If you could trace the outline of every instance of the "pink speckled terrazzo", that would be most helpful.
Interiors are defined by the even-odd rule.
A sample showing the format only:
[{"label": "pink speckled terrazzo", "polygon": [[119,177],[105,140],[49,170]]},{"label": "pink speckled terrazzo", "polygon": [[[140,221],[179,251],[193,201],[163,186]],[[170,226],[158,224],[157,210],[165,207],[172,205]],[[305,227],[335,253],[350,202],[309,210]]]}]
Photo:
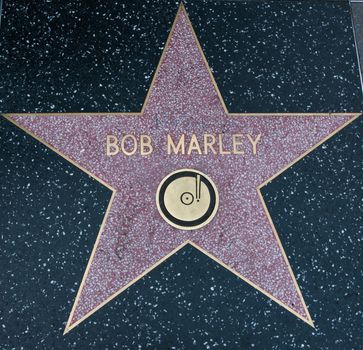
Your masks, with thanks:
[{"label": "pink speckled terrazzo", "polygon": [[[194,37],[185,12],[180,10],[163,60],[153,85],[143,115],[75,116],[64,115],[46,116],[16,116],[12,118],[16,123],[46,142],[115,189],[115,195],[95,252],[77,299],[68,325],[69,329],[94,311],[99,306],[137,278],[141,274],[186,241],[191,241],[303,319],[309,322],[309,316],[286,259],[273,230],[256,188],[352,118],[346,115],[324,116],[238,116],[226,114]],[[218,187],[220,204],[215,218],[205,227],[192,231],[179,230],[166,223],[158,212],[155,201],[155,194],[160,183],[167,174],[182,168],[191,168],[199,170],[208,175]],[[188,141],[194,132],[201,141],[204,134],[223,134],[224,148],[231,149],[231,134],[262,135],[257,154],[253,154],[247,138],[243,138],[242,144],[245,154],[225,155],[215,154],[167,155],[165,135],[170,134],[176,139],[183,133]],[[153,141],[154,152],[146,157],[138,154],[128,157],[121,153],[111,157],[106,155],[106,138],[108,134],[150,135]]]}]

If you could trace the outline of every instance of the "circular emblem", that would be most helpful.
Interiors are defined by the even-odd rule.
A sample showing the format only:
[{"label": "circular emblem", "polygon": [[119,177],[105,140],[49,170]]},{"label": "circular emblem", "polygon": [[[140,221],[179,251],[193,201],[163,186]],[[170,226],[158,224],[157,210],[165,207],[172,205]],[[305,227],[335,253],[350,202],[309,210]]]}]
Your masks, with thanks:
[{"label": "circular emblem", "polygon": [[164,220],[174,227],[185,230],[191,230],[203,227],[212,220],[216,213],[218,208],[218,194],[216,186],[208,176],[199,171],[192,169],[181,169],[166,176],[161,182],[158,188],[156,196],[157,207]]}]

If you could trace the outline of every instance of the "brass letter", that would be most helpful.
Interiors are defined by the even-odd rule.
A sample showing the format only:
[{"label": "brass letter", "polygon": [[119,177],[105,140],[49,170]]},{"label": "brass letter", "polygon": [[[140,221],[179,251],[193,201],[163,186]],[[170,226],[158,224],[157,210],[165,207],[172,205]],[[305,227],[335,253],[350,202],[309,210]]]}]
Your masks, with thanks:
[{"label": "brass letter", "polygon": [[192,134],[192,135],[189,146],[188,151],[188,155],[190,155],[194,150],[198,152],[198,154],[202,154],[199,144],[199,143],[197,139],[195,134]]},{"label": "brass letter", "polygon": [[241,134],[234,134],[232,135],[233,147],[233,154],[244,154],[244,152],[241,148],[239,151],[237,146],[239,146],[243,144],[243,142],[239,141],[238,142],[238,138],[243,137],[243,135]]},{"label": "brass letter", "polygon": [[[122,152],[126,155],[129,156],[133,155],[136,152],[137,148],[137,142],[136,137],[130,134],[127,134],[122,138],[121,145]],[[131,151],[127,151],[125,148],[125,142],[128,138],[132,140],[134,144],[133,149]]]},{"label": "brass letter", "polygon": [[171,149],[173,149],[174,153],[177,154],[178,154],[181,149],[181,154],[184,154],[185,152],[185,135],[183,134],[180,138],[178,143],[176,147],[170,135],[168,133],[167,138],[167,146],[168,154],[171,154]]},{"label": "brass letter", "polygon": [[[208,147],[212,152],[213,154],[217,154],[217,153],[213,146],[215,144],[216,140],[214,135],[210,134],[204,134],[204,154],[208,154]],[[210,139],[210,141],[207,140]]]},{"label": "brass letter", "polygon": [[152,141],[150,136],[141,134],[143,135],[140,136],[140,151],[143,156],[151,154],[153,151]]},{"label": "brass letter", "polygon": [[119,151],[119,147],[117,144],[118,140],[116,136],[112,135],[107,135],[106,140],[106,152],[107,156],[111,156],[116,155]]},{"label": "brass letter", "polygon": [[223,145],[222,134],[218,134],[219,148],[219,152],[221,155],[230,154],[232,153],[229,151],[227,151],[223,150]]},{"label": "brass letter", "polygon": [[250,134],[247,134],[247,136],[252,145],[253,149],[253,154],[256,155],[257,153],[257,144],[259,141],[261,137],[261,134],[258,134],[254,140]]}]

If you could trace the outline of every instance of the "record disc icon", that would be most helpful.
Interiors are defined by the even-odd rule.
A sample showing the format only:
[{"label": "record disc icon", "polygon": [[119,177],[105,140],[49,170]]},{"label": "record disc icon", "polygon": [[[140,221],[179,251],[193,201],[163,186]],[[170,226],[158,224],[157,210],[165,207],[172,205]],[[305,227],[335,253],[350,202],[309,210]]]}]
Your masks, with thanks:
[{"label": "record disc icon", "polygon": [[177,228],[185,230],[191,230],[203,227],[212,220],[216,213],[218,208],[218,193],[215,185],[209,177],[201,172],[193,169],[181,169],[166,176],[161,182],[157,190],[156,199],[157,205],[159,212],[166,222]]}]

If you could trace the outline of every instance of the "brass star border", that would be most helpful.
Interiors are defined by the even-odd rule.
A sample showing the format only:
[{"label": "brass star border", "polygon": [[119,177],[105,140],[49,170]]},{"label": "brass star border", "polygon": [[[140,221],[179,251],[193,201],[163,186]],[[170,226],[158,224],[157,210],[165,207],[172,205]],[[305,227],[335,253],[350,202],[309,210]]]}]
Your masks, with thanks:
[{"label": "brass star border", "polygon": [[[159,61],[142,107],[140,112],[118,112],[114,113],[110,112],[90,113],[85,112],[79,113],[9,113],[2,114],[7,120],[34,138],[100,183],[112,191],[111,197],[101,225],[90,257],[70,313],[64,332],[66,334],[102,307],[151,271],[189,243],[191,245],[215,261],[250,285],[314,328],[314,324],[307,308],[287,257],[261,192],[262,188],[292,166],[351,123],[361,115],[361,113],[255,113],[230,113],[227,108],[210,68],[199,41],[183,4],[184,3],[180,3],[179,7]],[[187,240],[147,269],[136,278],[113,294],[84,316],[70,326],[74,312],[98,245],[107,218],[115,196],[116,190],[104,181],[96,176],[86,169],[75,162],[67,156],[22,126],[12,119],[13,116],[51,116],[64,115],[72,117],[81,115],[94,116],[121,116],[123,117],[128,115],[139,116],[143,115],[148,102],[151,90],[159,71],[172,35],[179,13],[183,12],[187,20],[202,57],[220,101],[226,115],[232,117],[246,116],[250,117],[269,116],[324,116],[354,116],[340,127],[305,152],[272,176],[259,185],[256,189],[263,206],[264,210],[284,258],[302,303],[308,319],[306,319],[270,294],[259,287],[251,281],[237,272],[217,258],[190,240]]]}]

